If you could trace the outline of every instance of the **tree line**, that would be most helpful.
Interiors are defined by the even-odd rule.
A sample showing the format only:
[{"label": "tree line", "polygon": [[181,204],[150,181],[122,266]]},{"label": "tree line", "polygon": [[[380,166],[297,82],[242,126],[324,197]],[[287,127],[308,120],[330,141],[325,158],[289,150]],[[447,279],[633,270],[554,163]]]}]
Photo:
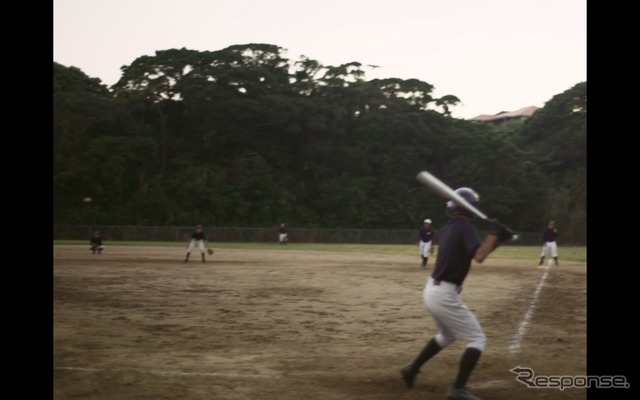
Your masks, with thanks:
[{"label": "tree line", "polygon": [[417,183],[415,175],[427,169],[454,187],[471,186],[481,195],[481,210],[519,231],[542,231],[550,218],[556,221],[564,241],[579,244],[586,242],[586,82],[581,82],[548,100],[532,117],[496,125],[453,118],[449,112],[461,101],[454,95],[433,97],[433,85],[417,79],[366,79],[367,67],[356,61],[331,67],[304,56],[291,61],[282,47],[269,44],[245,44],[214,51],[196,51],[183,48],[158,51],[152,56],[142,56],[123,68],[120,80],[110,88],[75,67],[53,63],[53,171],[55,224],[144,225],[190,225],[268,227],[284,222],[293,227],[405,229],[419,227],[421,220],[429,216],[437,227],[445,222],[444,200]]}]

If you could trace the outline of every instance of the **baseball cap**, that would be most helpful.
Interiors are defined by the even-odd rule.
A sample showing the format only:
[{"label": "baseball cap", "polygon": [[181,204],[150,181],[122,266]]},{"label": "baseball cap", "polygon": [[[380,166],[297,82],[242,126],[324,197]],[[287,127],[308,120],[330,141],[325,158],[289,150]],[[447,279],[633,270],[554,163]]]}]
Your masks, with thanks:
[{"label": "baseball cap", "polygon": [[432,223],[431,219],[426,219],[425,218],[424,223],[430,224]]}]

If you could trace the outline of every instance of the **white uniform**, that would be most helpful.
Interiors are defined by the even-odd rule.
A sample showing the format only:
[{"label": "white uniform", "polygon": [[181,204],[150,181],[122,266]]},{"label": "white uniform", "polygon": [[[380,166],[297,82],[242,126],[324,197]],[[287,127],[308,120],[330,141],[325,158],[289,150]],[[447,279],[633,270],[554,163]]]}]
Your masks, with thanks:
[{"label": "white uniform", "polygon": [[463,302],[458,295],[460,287],[453,283],[442,281],[437,285],[432,277],[430,277],[423,292],[423,301],[425,307],[437,324],[438,332],[435,336],[436,343],[442,348],[446,347],[458,339],[465,341],[467,347],[473,347],[483,352],[486,342],[486,337],[477,319]]},{"label": "white uniform", "polygon": [[199,248],[201,254],[202,262],[205,262],[206,244],[206,234],[202,231],[202,227],[198,226],[195,231],[191,235],[191,239],[187,248],[185,257],[184,262],[188,262],[189,257],[191,252],[195,247]]},{"label": "white uniform", "polygon": [[[558,257],[556,240],[557,234],[557,230],[553,221],[548,224],[547,229],[543,233],[542,237],[544,243],[541,252],[539,266],[543,265],[545,257],[550,253],[557,266],[558,264]],[[551,262],[551,260],[548,261]]]},{"label": "white uniform", "polygon": [[[401,369],[401,373],[407,387],[413,387],[413,382],[421,367],[443,349],[459,339],[466,341],[466,347],[459,363],[458,372],[454,382],[447,388],[447,399],[478,399],[466,389],[466,383],[486,346],[486,337],[478,321],[471,311],[463,302],[459,296],[462,286],[471,266],[471,263],[484,242],[480,241],[476,230],[470,223],[470,217],[466,210],[462,210],[455,203],[447,204],[447,212],[450,218],[446,225],[439,231],[439,252],[433,272],[428,279],[423,291],[423,304],[437,325],[438,331],[430,340],[414,360]],[[460,188],[455,191],[474,206],[478,203],[478,195],[470,188]]]},{"label": "white uniform", "polygon": [[205,247],[205,241],[202,239],[191,239],[187,249],[187,253],[190,253],[195,247],[199,247],[200,252],[204,254],[206,250]]},{"label": "white uniform", "polygon": [[425,241],[420,241],[420,255],[423,257],[428,258],[430,254],[430,250],[432,245],[432,241],[424,242]]},{"label": "white uniform", "polygon": [[278,231],[279,231],[278,238],[279,236],[279,243],[281,244],[285,244],[288,242],[288,238],[286,228],[284,224],[281,224]]},{"label": "white uniform", "polygon": [[433,242],[433,230],[431,227],[431,219],[425,219],[423,225],[419,230],[418,236],[419,238],[419,247],[420,255],[422,259],[422,268],[426,270],[426,264],[427,264]]},{"label": "white uniform", "polygon": [[98,232],[96,232],[92,237],[90,241],[90,249],[95,255],[96,251],[100,254],[101,254],[101,252],[104,248],[101,237],[100,237]]},{"label": "white uniform", "polygon": [[544,243],[542,248],[541,257],[546,257],[550,252],[552,257],[554,257],[554,258],[558,256],[557,251],[557,245],[555,241],[551,241],[553,242],[546,242]]}]

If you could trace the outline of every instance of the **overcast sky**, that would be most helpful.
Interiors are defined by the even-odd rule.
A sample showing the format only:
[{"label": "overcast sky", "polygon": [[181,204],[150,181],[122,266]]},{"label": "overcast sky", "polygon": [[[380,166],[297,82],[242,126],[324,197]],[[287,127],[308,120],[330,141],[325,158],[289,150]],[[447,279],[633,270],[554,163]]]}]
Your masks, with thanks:
[{"label": "overcast sky", "polygon": [[555,95],[586,79],[586,0],[325,0],[316,2],[296,0],[54,0],[54,61],[66,66],[78,67],[89,76],[99,78],[108,86],[120,79],[121,67],[144,55],[152,55],[158,50],[184,47],[195,50],[219,50],[231,45],[253,43],[269,43],[285,48],[289,59],[295,60],[304,55],[325,65],[338,65],[353,61],[380,66],[367,74],[366,78],[417,78],[435,86],[434,98],[453,93],[463,102],[453,109],[453,116],[463,118],[514,110],[532,105],[541,107]]}]

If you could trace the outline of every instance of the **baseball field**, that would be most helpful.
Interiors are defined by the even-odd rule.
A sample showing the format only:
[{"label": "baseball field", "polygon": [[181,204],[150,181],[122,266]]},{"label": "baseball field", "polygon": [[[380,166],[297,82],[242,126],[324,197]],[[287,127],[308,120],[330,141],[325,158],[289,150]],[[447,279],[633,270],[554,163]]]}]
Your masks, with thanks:
[{"label": "baseball field", "polygon": [[[422,288],[434,265],[435,257],[430,258],[427,271],[421,269],[417,246],[335,245],[213,245],[215,254],[202,264],[196,251],[188,264],[183,263],[184,247],[164,245],[118,245],[109,242],[102,255],[92,255],[86,244],[53,244],[54,399],[211,399],[242,400],[445,399],[446,387],[454,380],[464,343],[456,342],[425,364],[412,390],[405,388],[398,369],[412,360],[437,330],[422,304]],[[470,390],[482,399],[586,399],[585,388],[530,388],[516,379],[513,367],[531,368],[537,376],[586,376],[586,249],[559,247],[560,265],[538,267],[539,247],[503,247],[481,264],[474,263],[460,296],[477,317],[488,338],[487,347],[469,381]]]}]

